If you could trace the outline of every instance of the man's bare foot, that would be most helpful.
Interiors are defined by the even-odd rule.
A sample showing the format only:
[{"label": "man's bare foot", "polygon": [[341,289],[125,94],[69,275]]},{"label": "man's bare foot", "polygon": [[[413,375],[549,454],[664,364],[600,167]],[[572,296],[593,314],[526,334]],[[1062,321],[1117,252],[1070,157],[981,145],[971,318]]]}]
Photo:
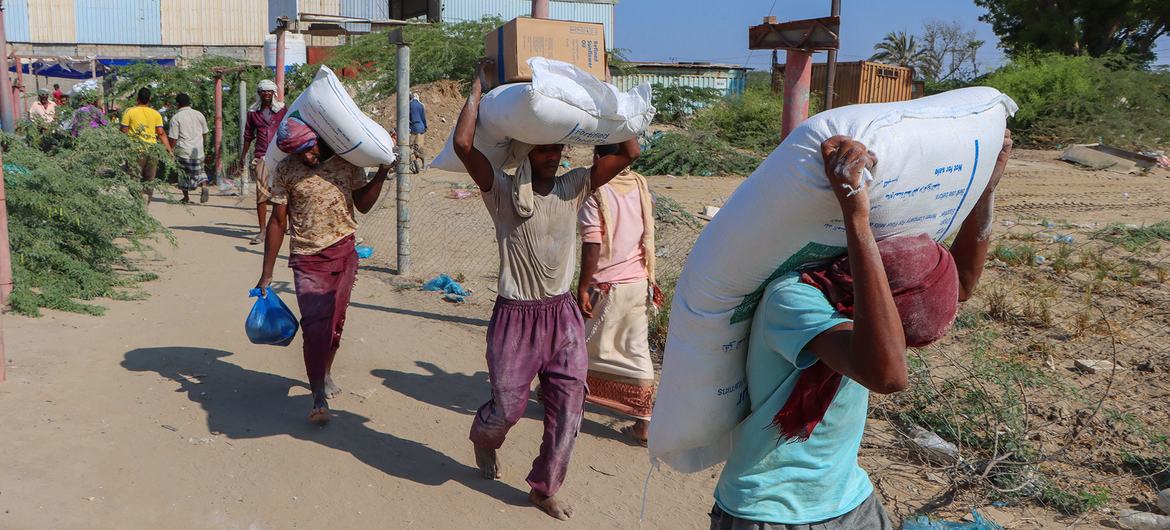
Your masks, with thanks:
[{"label": "man's bare foot", "polygon": [[330,374],[326,374],[324,382],[324,390],[326,398],[333,399],[340,395],[342,390],[339,386],[335,384]]},{"label": "man's bare foot", "polygon": [[529,494],[529,501],[549,515],[560,520],[567,520],[573,515],[573,508],[567,504],[554,497],[547,497],[533,490]]},{"label": "man's bare foot", "polygon": [[492,480],[501,478],[500,468],[495,449],[488,449],[476,447],[474,449],[476,463],[481,471],[483,478]]},{"label": "man's bare foot", "polygon": [[620,429],[621,432],[643,447],[647,446],[648,438],[648,430],[649,422],[645,420],[636,420],[634,424],[626,426]]},{"label": "man's bare foot", "polygon": [[326,399],[322,390],[316,390],[313,395],[314,401],[313,407],[309,416],[309,421],[318,425],[325,425],[330,421],[331,417],[330,411]]}]

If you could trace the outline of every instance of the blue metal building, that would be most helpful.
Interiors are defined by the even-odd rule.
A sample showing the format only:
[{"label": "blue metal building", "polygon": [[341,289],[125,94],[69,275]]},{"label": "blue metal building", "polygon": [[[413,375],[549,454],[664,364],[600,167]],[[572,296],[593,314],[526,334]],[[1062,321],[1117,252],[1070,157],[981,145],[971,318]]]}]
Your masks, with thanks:
[{"label": "blue metal building", "polygon": [[650,62],[630,63],[636,72],[630,74],[614,76],[613,83],[624,90],[628,90],[644,82],[654,85],[673,86],[685,86],[699,88],[707,88],[719,90],[723,96],[741,95],[746,87],[748,69],[738,65],[715,64],[700,62],[663,63]]}]

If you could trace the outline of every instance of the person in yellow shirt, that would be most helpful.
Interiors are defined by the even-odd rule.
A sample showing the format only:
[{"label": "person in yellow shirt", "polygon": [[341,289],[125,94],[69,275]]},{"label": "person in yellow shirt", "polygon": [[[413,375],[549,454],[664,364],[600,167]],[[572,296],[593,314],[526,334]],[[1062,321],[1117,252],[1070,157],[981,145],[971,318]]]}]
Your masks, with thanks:
[{"label": "person in yellow shirt", "polygon": [[[161,114],[149,106],[151,95],[149,88],[143,87],[137,92],[137,105],[123,113],[121,121],[121,131],[131,137],[139,140],[146,144],[162,143],[169,153],[172,148],[163,125],[163,120]],[[157,160],[144,150],[139,158],[139,166],[141,177],[145,183],[149,183],[155,179],[157,172]],[[144,192],[148,205],[152,196],[152,190],[148,186]]]}]

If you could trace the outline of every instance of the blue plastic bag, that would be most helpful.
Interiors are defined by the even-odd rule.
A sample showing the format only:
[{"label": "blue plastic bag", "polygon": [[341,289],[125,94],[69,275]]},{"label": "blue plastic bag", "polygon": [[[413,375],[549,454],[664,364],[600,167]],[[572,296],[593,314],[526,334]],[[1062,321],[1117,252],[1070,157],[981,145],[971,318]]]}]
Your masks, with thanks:
[{"label": "blue plastic bag", "polygon": [[984,518],[977,510],[972,512],[973,518],[973,522],[955,522],[936,520],[932,520],[925,516],[919,516],[915,518],[905,520],[903,524],[903,530],[1003,530],[1001,526]]},{"label": "blue plastic bag", "polygon": [[257,288],[250,289],[249,296],[258,298],[247,317],[245,324],[245,331],[250,341],[255,344],[286,346],[290,344],[296,335],[299,325],[295,316],[275,292],[269,287],[263,292]]},{"label": "blue plastic bag", "polygon": [[359,258],[362,259],[368,258],[372,256],[374,251],[372,247],[365,245],[359,245],[354,248]]},{"label": "blue plastic bag", "polygon": [[470,296],[471,292],[465,288],[446,274],[440,274],[439,276],[427,282],[423,285],[422,290],[427,291],[439,291],[448,294],[463,296]]}]

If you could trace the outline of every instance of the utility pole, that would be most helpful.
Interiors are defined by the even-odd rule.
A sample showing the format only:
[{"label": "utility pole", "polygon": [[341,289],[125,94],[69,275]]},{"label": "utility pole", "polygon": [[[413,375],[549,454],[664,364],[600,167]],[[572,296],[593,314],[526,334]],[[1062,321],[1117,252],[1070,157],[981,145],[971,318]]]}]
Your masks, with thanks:
[{"label": "utility pole", "polygon": [[[8,228],[8,218],[4,183],[2,158],[0,158],[0,309],[8,304],[13,285],[13,280]],[[12,97],[8,74],[8,43],[4,30],[4,1],[0,0],[0,44],[3,48],[0,52],[0,87],[4,88],[0,92],[0,117],[3,121],[3,130],[11,133],[14,127],[11,102],[7,100]],[[6,364],[2,322],[0,322],[0,382],[4,382],[6,378]]]},{"label": "utility pole", "polygon": [[[828,110],[834,108],[835,90],[835,79],[838,49],[830,49],[828,52],[826,79],[826,83],[824,95],[824,110]],[[831,0],[831,17],[840,17],[840,0]]]},{"label": "utility pole", "polygon": [[[247,121],[248,104],[247,95],[247,83],[241,75],[238,82],[239,115],[239,127],[238,144],[241,149],[240,155],[238,161],[239,167],[247,169],[244,165],[247,153],[242,151],[244,143],[244,137]],[[237,176],[238,181],[242,189],[248,178],[250,172],[246,170],[242,172],[242,176]]]},{"label": "utility pole", "polygon": [[532,10],[531,14],[532,18],[541,19],[547,19],[550,17],[549,10],[549,0],[532,0]]},{"label": "utility pole", "polygon": [[285,99],[285,45],[288,26],[288,21],[287,17],[281,17],[277,19],[275,62],[275,83],[277,87],[276,95],[276,99],[283,102]]},{"label": "utility pole", "polygon": [[399,275],[409,274],[411,268],[410,245],[410,216],[409,207],[411,187],[409,168],[411,154],[409,120],[410,92],[410,47],[406,41],[403,29],[399,28],[389,34],[391,44],[397,45],[397,117],[398,155],[396,191],[397,231],[397,267]]},{"label": "utility pole", "polygon": [[5,6],[3,0],[0,0],[0,40],[3,44],[4,49],[0,51],[0,97],[0,126],[7,134],[15,131],[15,123],[12,100],[12,86],[9,75],[9,56],[8,43],[3,27]]}]

